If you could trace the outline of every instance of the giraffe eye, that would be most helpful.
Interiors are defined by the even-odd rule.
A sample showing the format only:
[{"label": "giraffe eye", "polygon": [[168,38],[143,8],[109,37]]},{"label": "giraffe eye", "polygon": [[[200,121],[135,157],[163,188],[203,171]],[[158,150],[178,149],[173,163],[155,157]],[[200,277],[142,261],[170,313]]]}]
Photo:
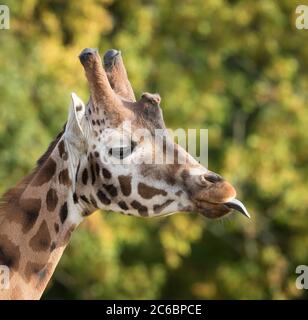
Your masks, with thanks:
[{"label": "giraffe eye", "polygon": [[123,159],[130,155],[133,151],[135,149],[136,143],[132,141],[130,146],[120,147],[110,148],[109,151],[109,155],[112,156],[113,156],[119,159]]}]

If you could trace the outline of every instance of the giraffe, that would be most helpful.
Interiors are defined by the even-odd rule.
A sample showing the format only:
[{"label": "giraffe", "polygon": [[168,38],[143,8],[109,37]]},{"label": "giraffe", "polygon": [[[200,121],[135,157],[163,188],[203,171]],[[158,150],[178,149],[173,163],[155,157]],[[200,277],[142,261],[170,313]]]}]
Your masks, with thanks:
[{"label": "giraffe", "polygon": [[[165,133],[165,126],[160,105],[161,99],[158,94],[144,93],[138,101],[130,84],[122,57],[121,52],[113,49],[107,51],[102,61],[97,50],[88,48],[82,51],[79,57],[89,85],[90,97],[86,106],[76,93],[72,93],[68,119],[62,130],[37,163],[37,167],[17,185],[5,193],[0,203],[0,264],[9,267],[9,289],[0,290],[0,299],[40,299],[69,241],[71,234],[86,217],[98,209],[108,210],[141,217],[152,217],[165,215],[180,211],[197,212],[209,218],[220,218],[234,209],[249,217],[247,210],[241,202],[235,198],[236,194],[234,187],[219,175],[205,168],[169,137],[161,147],[154,138],[155,129],[162,129]],[[153,154],[153,149],[165,155],[171,147],[176,159],[186,160],[160,164],[145,163],[144,158]],[[147,138],[135,134],[139,128],[146,128],[150,134]],[[120,125],[127,121],[131,124],[131,128],[119,129]],[[107,160],[120,159],[119,163]],[[121,133],[122,139],[114,139]],[[124,162],[128,159],[137,161]]]}]

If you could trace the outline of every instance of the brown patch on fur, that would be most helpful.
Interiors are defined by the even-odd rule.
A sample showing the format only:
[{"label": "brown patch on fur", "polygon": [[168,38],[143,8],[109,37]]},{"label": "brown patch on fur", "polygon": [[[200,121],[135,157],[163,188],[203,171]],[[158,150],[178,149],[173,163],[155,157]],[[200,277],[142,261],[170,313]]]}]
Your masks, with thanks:
[{"label": "brown patch on fur", "polygon": [[90,202],[85,195],[80,195],[80,199],[82,200],[88,204],[90,204]]},{"label": "brown patch on fur", "polygon": [[111,184],[107,185],[107,184],[103,184],[104,189],[108,192],[111,197],[116,197],[118,195],[117,188],[113,185]]},{"label": "brown patch on fur", "polygon": [[64,223],[67,217],[68,213],[67,202],[64,202],[64,203],[61,208],[60,211],[60,219],[62,224]]},{"label": "brown patch on fur", "polygon": [[124,201],[120,201],[118,204],[121,209],[125,210],[125,211],[129,209],[127,205]]},{"label": "brown patch on fur", "polygon": [[82,183],[85,185],[87,185],[88,179],[88,172],[86,168],[85,168],[82,173]]},{"label": "brown patch on fur", "polygon": [[92,184],[93,186],[96,180],[95,172],[94,167],[93,161],[91,161],[90,169],[91,173]]},{"label": "brown patch on fur", "polygon": [[106,205],[109,205],[111,202],[109,198],[100,190],[97,192],[97,196],[102,203]]},{"label": "brown patch on fur", "polygon": [[167,194],[168,193],[164,190],[155,188],[147,185],[143,183],[139,183],[138,186],[138,192],[140,195],[142,197],[146,199],[150,199],[157,195],[161,195],[166,196]]},{"label": "brown patch on fur", "polygon": [[29,262],[26,264],[25,271],[25,277],[27,282],[28,282],[32,279],[30,278],[35,275],[41,278],[44,278],[45,273],[41,274],[40,274],[43,269],[44,269],[45,266],[46,265],[37,263]]},{"label": "brown patch on fur", "polygon": [[90,195],[90,200],[94,207],[97,208],[98,208],[97,202],[95,198],[94,199],[93,195]]},{"label": "brown patch on fur", "polygon": [[56,243],[53,241],[50,247],[50,252],[52,252],[56,247]]},{"label": "brown patch on fur", "polygon": [[160,205],[154,205],[153,208],[154,212],[157,214],[161,212],[162,211],[173,202],[175,201],[170,199],[168,200],[167,201]]},{"label": "brown patch on fur", "polygon": [[95,165],[95,169],[97,177],[99,177],[100,172],[100,168],[98,163],[96,161]]},{"label": "brown patch on fur", "polygon": [[55,232],[58,233],[59,231],[59,225],[60,224],[56,223],[54,225]]},{"label": "brown patch on fur", "polygon": [[102,169],[102,173],[104,177],[104,178],[109,179],[113,176],[111,175],[110,171],[105,168]]},{"label": "brown patch on fur", "polygon": [[4,265],[11,269],[12,270],[17,270],[19,266],[20,259],[20,255],[21,256],[19,247],[9,240],[9,238],[5,235],[1,235],[0,233],[0,265]]},{"label": "brown patch on fur", "polygon": [[55,189],[52,188],[48,190],[46,197],[46,203],[48,211],[52,212],[53,211],[54,211],[56,207],[58,202],[58,198],[57,193]]},{"label": "brown patch on fur", "polygon": [[131,193],[131,182],[132,178],[133,177],[129,176],[120,175],[118,178],[120,185],[121,190],[124,196],[129,196]]},{"label": "brown patch on fur", "polygon": [[[15,215],[16,218],[18,214],[18,216],[23,218],[18,221],[22,224],[22,230],[25,234],[26,233],[32,229],[36,222],[39,215],[39,212],[41,208],[41,200],[39,199],[21,199],[19,205],[22,210],[23,211],[16,214]],[[17,207],[16,210],[18,210]]]},{"label": "brown patch on fur", "polygon": [[65,152],[65,147],[64,140],[62,140],[58,145],[59,154],[61,158],[62,158]]},{"label": "brown patch on fur", "polygon": [[148,216],[148,211],[147,207],[143,206],[142,204],[135,200],[131,203],[131,206],[138,211],[141,216]]},{"label": "brown patch on fur", "polygon": [[29,243],[30,247],[35,251],[40,251],[47,250],[50,246],[51,240],[49,231],[48,226],[45,220],[44,220],[38,230],[36,234],[31,239]]},{"label": "brown patch on fur", "polygon": [[160,180],[165,182],[169,185],[174,185],[176,182],[176,174],[179,169],[181,166],[179,165],[169,164],[162,166],[158,165],[144,164],[140,166],[140,172],[143,176],[147,178],[150,177],[155,180]]},{"label": "brown patch on fur", "polygon": [[56,171],[56,162],[51,158],[50,157],[38,172],[31,185],[34,186],[41,186],[46,183],[50,181],[54,175]]},{"label": "brown patch on fur", "polygon": [[70,239],[71,235],[76,228],[76,226],[74,223],[67,231],[65,235],[63,240],[65,245],[66,244],[67,244]]},{"label": "brown patch on fur", "polygon": [[69,177],[69,174],[68,169],[66,169],[62,170],[59,174],[59,183],[64,185],[68,187],[71,185],[71,181]]}]

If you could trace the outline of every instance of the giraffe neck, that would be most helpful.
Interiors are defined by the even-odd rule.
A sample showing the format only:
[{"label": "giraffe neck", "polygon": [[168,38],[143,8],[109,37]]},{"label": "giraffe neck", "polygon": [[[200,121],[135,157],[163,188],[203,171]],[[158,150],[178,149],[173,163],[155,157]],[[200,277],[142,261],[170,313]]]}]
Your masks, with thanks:
[{"label": "giraffe neck", "polygon": [[33,173],[28,176],[14,188],[7,192],[0,206],[0,265],[6,265],[10,271],[9,289],[0,290],[0,299],[39,299],[52,275],[70,238],[72,232],[82,220],[82,213],[84,209],[73,201],[74,188],[74,159],[69,159],[71,155],[63,137],[55,143],[52,150],[47,152],[47,156]]}]

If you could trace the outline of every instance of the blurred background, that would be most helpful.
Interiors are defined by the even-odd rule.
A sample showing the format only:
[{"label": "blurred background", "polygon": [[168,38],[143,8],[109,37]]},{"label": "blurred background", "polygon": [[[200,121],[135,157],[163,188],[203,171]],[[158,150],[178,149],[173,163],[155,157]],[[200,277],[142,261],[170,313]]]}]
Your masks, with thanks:
[{"label": "blurred background", "polygon": [[98,0],[80,1],[41,0],[3,1],[11,10],[11,30],[0,30],[0,192],[2,193],[29,172],[66,120],[71,91],[76,92],[86,102],[89,94],[83,70],[77,57],[84,47],[98,47],[101,53],[110,48],[121,49],[131,82],[138,97],[143,91],[160,92],[167,128],[209,128],[209,168],[221,174],[233,183],[252,216],[251,222],[239,214],[219,221],[206,220],[196,214],[178,214],[165,218],[147,220],[124,216],[117,213],[97,212],[85,221],[73,237],[44,295],[44,299],[167,299],[300,299],[308,297],[308,290],[298,290],[295,285],[295,266],[308,263],[308,218],[307,214],[308,172],[308,111],[307,107],[308,85],[308,30],[297,30],[295,26],[295,7],[307,1],[277,0],[244,1],[230,0],[159,0],[155,1],[137,0],[124,1]]}]

